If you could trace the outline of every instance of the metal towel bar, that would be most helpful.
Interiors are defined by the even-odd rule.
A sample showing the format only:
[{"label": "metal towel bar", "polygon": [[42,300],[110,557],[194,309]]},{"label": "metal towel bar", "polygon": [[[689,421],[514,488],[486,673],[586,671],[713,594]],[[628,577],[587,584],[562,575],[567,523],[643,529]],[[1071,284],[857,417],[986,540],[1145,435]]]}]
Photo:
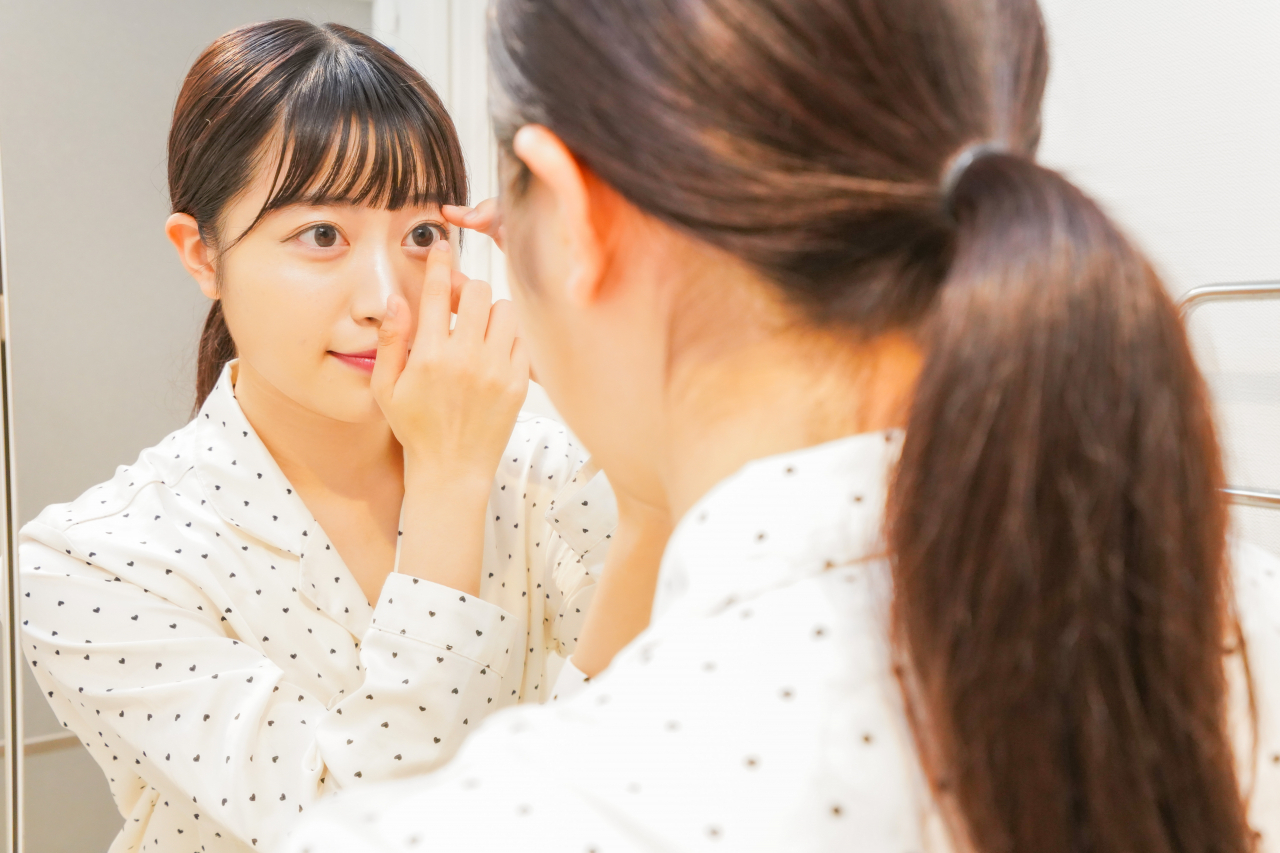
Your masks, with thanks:
[{"label": "metal towel bar", "polygon": [[[1184,296],[1179,305],[1184,322],[1188,321],[1193,312],[1204,305],[1213,302],[1258,300],[1263,299],[1280,299],[1280,282],[1255,282],[1247,283],[1209,285],[1193,288]],[[1280,509],[1280,491],[1229,486],[1225,490],[1235,504],[1259,508]]]},{"label": "metal towel bar", "polygon": [[[70,748],[80,744],[79,736],[69,732],[59,732],[47,735],[30,737],[25,740],[23,746],[23,753],[28,756]],[[5,744],[0,741],[0,755],[4,754]]]}]

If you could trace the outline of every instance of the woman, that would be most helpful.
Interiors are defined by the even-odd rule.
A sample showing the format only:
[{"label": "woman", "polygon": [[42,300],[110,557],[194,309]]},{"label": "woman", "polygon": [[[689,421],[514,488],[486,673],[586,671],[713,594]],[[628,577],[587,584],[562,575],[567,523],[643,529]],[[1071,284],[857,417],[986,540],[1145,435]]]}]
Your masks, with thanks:
[{"label": "woman", "polygon": [[[214,302],[201,345],[196,419],[71,504],[50,507],[21,532],[24,646],[37,680],[63,725],[77,733],[106,773],[126,823],[111,850],[275,850],[293,821],[324,792],[422,772],[444,761],[489,712],[546,696],[561,657],[572,652],[615,521],[608,482],[579,473],[583,453],[557,423],[517,418],[529,373],[509,302],[492,305],[487,285],[454,275],[441,204],[466,202],[466,177],[453,125],[427,82],[384,46],[347,28],[280,20],[235,30],[210,46],[192,68],[177,102],[169,148],[170,236],[184,265]],[[451,301],[457,301],[457,328],[449,332]]]},{"label": "woman", "polygon": [[[1034,162],[1047,64],[1044,28],[1035,0],[744,0],[648,4],[593,0],[495,0],[490,45],[498,134],[507,151],[501,213],[522,331],[541,382],[618,487],[680,519],[663,559],[650,626],[573,698],[492,718],[444,772],[350,795],[303,822],[292,851],[639,851],[719,849],[773,851],[1240,851],[1280,848],[1280,578],[1271,562],[1250,554],[1227,573],[1222,473],[1206,396],[1174,307],[1149,263],[1077,188]],[[1252,727],[1240,639],[1252,665],[1257,728]]]}]

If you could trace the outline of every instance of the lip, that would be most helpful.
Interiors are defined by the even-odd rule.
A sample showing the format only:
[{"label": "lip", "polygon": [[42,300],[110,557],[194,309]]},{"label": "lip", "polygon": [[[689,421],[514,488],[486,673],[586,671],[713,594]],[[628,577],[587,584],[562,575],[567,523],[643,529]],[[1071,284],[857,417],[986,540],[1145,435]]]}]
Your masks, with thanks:
[{"label": "lip", "polygon": [[342,353],[331,351],[327,353],[342,362],[360,371],[372,374],[376,360],[377,350],[372,349],[355,353]]}]

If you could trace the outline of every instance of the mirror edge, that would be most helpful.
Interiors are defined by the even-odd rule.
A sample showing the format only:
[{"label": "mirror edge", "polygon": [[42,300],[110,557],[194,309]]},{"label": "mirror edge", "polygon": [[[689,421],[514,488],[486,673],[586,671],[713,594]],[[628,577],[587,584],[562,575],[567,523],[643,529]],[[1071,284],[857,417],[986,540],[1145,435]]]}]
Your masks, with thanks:
[{"label": "mirror edge", "polygon": [[14,430],[12,397],[10,313],[8,309],[9,280],[7,262],[8,249],[4,212],[3,169],[0,167],[0,427],[3,431],[0,440],[0,525],[3,529],[3,553],[0,557],[0,594],[3,600],[0,616],[4,629],[0,641],[0,675],[3,679],[3,696],[5,703],[4,750],[6,833],[10,853],[21,853],[23,846],[22,778],[23,774],[22,671],[17,568],[17,518],[16,489],[13,447]]}]

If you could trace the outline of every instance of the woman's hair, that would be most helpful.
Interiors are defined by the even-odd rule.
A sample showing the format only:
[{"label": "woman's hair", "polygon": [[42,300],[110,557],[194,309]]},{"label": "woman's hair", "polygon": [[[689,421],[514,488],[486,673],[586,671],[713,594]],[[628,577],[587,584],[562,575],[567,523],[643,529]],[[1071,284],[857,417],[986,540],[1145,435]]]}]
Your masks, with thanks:
[{"label": "woman's hair", "polygon": [[[1204,387],[1175,309],[1151,265],[1092,201],[1058,174],[1034,163],[1048,63],[1043,19],[1032,0],[497,0],[490,38],[495,118],[506,149],[521,124],[545,124],[590,168],[641,210],[750,264],[818,325],[860,340],[897,329],[916,335],[926,353],[887,519],[894,575],[893,631],[903,686],[923,765],[960,846],[983,853],[1242,853],[1252,846],[1226,728],[1225,644],[1232,633],[1221,463]],[[1004,151],[977,158],[946,193],[944,177],[961,152],[986,140]]]},{"label": "woman's hair", "polygon": [[[219,38],[202,53],[187,75],[176,105],[168,145],[168,174],[172,211],[195,217],[203,240],[217,256],[230,248],[270,212],[294,204],[362,204],[396,210],[411,205],[467,203],[467,177],[456,130],[440,99],[423,77],[386,46],[350,28],[335,24],[318,25],[298,20],[277,20],[240,27]],[[218,302],[213,303],[198,348],[196,408],[206,399],[226,362],[235,357],[235,347]],[[269,198],[251,226],[239,235],[222,234],[222,214],[266,166],[275,168]]]}]

